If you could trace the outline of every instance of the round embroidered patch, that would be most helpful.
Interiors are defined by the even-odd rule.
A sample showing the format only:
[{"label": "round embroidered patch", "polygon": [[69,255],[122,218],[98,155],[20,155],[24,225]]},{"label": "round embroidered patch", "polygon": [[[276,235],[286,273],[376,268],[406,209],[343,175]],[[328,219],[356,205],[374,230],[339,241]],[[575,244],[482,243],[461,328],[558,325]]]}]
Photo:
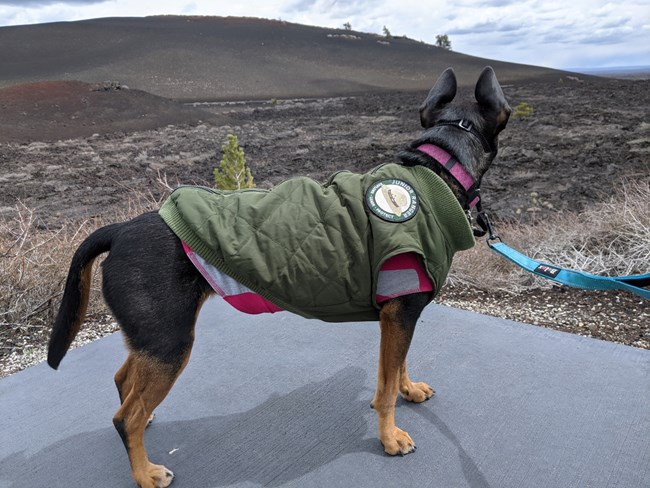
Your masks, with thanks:
[{"label": "round embroidered patch", "polygon": [[365,197],[366,203],[371,212],[385,221],[394,222],[404,222],[410,219],[417,213],[419,206],[419,199],[415,191],[411,185],[404,181],[399,179],[385,179],[374,182],[368,189]]}]

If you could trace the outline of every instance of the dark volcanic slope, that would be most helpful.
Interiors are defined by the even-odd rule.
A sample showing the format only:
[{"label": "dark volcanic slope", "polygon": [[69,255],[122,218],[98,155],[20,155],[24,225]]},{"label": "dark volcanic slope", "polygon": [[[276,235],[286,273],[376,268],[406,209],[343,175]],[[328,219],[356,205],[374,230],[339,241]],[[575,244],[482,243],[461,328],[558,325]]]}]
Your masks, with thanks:
[{"label": "dark volcanic slope", "polygon": [[477,58],[452,52],[406,38],[386,38],[376,35],[333,29],[310,27],[285,22],[246,18],[194,17],[163,16],[140,18],[113,18],[0,28],[0,87],[43,80],[78,80],[88,82],[114,81],[164,97],[189,100],[214,100],[337,95],[382,90],[425,90],[445,67],[454,66],[461,80],[473,80],[484,65],[490,64],[496,69],[502,83],[558,75],[554,70]]},{"label": "dark volcanic slope", "polygon": [[92,84],[79,81],[45,81],[10,86],[0,89],[0,143],[42,141],[87,137],[97,133],[127,132],[159,128],[169,124],[193,124],[203,121],[216,121],[224,119],[196,108],[183,105],[177,102],[142,91],[124,88],[117,84]]}]

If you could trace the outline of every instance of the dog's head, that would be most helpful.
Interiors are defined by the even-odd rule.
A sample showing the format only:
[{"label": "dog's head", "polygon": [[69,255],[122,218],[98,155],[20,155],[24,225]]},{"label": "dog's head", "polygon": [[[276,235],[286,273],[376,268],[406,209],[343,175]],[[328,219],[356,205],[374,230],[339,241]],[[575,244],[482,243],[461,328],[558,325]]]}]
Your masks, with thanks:
[{"label": "dog's head", "polygon": [[498,135],[506,126],[511,110],[492,68],[487,66],[481,73],[475,87],[474,94],[476,101],[454,101],[457,90],[457,81],[453,69],[449,68],[442,73],[420,108],[420,121],[426,131],[404,151],[399,156],[403,163],[407,165],[421,164],[428,167],[440,175],[452,189],[465,209],[469,211],[477,202],[482,178],[496,156],[498,149]]}]

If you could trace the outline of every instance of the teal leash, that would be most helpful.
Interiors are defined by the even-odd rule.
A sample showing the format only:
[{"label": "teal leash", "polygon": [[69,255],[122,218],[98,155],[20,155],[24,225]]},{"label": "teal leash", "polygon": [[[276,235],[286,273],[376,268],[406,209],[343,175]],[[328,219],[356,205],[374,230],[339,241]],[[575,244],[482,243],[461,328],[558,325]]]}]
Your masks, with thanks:
[{"label": "teal leash", "polygon": [[560,267],[537,261],[508,246],[501,241],[493,242],[488,240],[488,244],[491,249],[520,267],[534,274],[568,286],[590,290],[623,290],[631,292],[645,299],[650,299],[650,289],[644,288],[650,285],[650,274],[615,277],[606,277]]},{"label": "teal leash", "polygon": [[488,234],[487,241],[488,246],[494,251],[520,267],[538,276],[572,287],[590,290],[624,290],[635,294],[645,299],[650,299],[650,274],[610,277],[595,275],[584,272],[561,267],[535,260],[506,245],[494,231],[489,217],[479,209],[479,213],[477,217],[477,222],[484,232]]}]

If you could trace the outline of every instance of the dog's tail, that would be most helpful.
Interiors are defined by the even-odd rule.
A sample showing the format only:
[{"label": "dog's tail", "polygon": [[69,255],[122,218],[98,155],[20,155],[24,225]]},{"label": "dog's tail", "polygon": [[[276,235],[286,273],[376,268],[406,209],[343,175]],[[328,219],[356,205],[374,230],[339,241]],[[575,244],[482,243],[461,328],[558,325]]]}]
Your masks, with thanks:
[{"label": "dog's tail", "polygon": [[92,233],[89,237],[85,239],[76,251],[72,259],[61,304],[50,336],[47,362],[53,369],[57,369],[59,365],[77,334],[84,319],[88,303],[92,272],[92,266],[96,257],[105,252],[109,251],[116,229],[122,224],[114,224],[99,229]]}]

